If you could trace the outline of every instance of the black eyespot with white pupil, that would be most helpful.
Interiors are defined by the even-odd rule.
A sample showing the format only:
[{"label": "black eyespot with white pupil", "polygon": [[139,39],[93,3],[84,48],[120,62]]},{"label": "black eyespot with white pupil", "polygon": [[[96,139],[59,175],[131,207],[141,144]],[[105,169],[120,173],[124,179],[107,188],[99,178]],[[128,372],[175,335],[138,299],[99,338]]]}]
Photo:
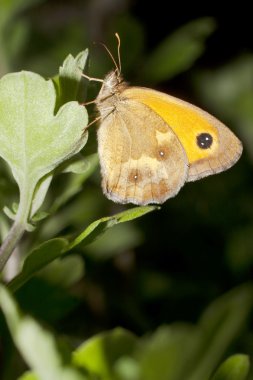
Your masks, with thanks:
[{"label": "black eyespot with white pupil", "polygon": [[213,137],[208,133],[202,133],[198,135],[197,138],[196,137],[198,147],[202,149],[206,149],[210,148],[213,142]]}]

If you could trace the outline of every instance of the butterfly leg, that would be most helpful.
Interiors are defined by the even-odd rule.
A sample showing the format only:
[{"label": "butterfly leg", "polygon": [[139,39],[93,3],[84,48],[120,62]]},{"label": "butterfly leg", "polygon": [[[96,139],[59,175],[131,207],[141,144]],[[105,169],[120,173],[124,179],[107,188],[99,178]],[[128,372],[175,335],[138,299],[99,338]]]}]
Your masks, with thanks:
[{"label": "butterfly leg", "polygon": [[104,80],[99,78],[91,77],[86,74],[82,73],[81,75],[85,78],[90,81],[94,81],[103,83],[104,81]]}]

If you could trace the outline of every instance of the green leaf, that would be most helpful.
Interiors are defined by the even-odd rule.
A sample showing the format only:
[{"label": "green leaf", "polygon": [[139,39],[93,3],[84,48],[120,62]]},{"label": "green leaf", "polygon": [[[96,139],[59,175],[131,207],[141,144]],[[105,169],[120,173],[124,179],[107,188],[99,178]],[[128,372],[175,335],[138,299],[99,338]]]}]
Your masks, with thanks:
[{"label": "green leaf", "polygon": [[155,83],[172,78],[174,76],[184,71],[189,69],[196,60],[204,51],[206,38],[214,31],[215,24],[212,18],[202,18],[190,22],[177,30],[165,39],[147,59],[140,78],[150,83]]},{"label": "green leaf", "polygon": [[44,219],[50,215],[49,213],[42,211],[38,211],[33,217],[31,222],[34,223],[38,222]]},{"label": "green leaf", "polygon": [[[203,314],[198,325],[194,326],[181,323],[172,324],[171,326],[161,326],[153,334],[140,339],[133,356],[139,364],[140,376],[136,379],[154,380],[177,380],[181,379],[194,380],[208,380],[215,370],[217,366],[232,342],[238,335],[240,331],[245,325],[246,320],[249,316],[252,309],[253,299],[253,290],[251,285],[244,285],[228,293],[214,301],[206,310]],[[225,366],[227,372],[232,376],[232,367],[235,372],[241,368],[241,374],[245,376],[248,370],[246,360],[239,358],[231,361],[230,364]],[[235,375],[231,380],[237,379]],[[223,378],[229,380],[231,377]],[[218,378],[214,380],[222,380]]]},{"label": "green leaf", "polygon": [[244,380],[246,379],[249,372],[250,366],[249,356],[242,354],[235,354],[227,359],[226,361],[222,363],[212,378],[212,380]]},{"label": "green leaf", "polygon": [[240,331],[243,327],[252,309],[253,301],[253,289],[251,285],[247,284],[234,289],[216,300],[207,308],[200,319],[199,326],[203,333],[203,339],[198,358],[198,364],[190,376],[188,373],[188,380],[199,380],[208,379],[216,367],[231,343],[238,335]]},{"label": "green leaf", "polygon": [[4,212],[6,216],[8,216],[9,219],[14,220],[16,219],[16,213],[11,210],[11,209],[6,206],[3,208],[3,212]]},{"label": "green leaf", "polygon": [[215,70],[208,70],[198,73],[195,78],[195,85],[199,96],[203,103],[213,110],[213,112],[225,120],[231,121],[232,125],[234,125],[240,133],[250,156],[251,160],[253,160],[253,131],[252,127],[253,119],[253,93],[252,89],[253,73],[253,54],[245,54],[230,62],[222,67]]},{"label": "green leaf", "polygon": [[112,216],[102,218],[92,223],[76,238],[70,242],[66,239],[62,238],[57,238],[46,241],[31,251],[25,260],[21,273],[19,274],[10,282],[9,287],[12,291],[15,291],[31,278],[35,273],[60,256],[69,251],[81,243],[88,245],[109,228],[117,224],[129,221],[144,215],[159,208],[156,206],[146,206],[144,207],[136,207]]},{"label": "green leaf", "polygon": [[90,175],[94,172],[98,165],[98,158],[97,154],[92,154],[88,156],[84,157],[80,154],[77,158],[74,159],[64,167],[63,173],[75,173],[69,177],[67,181],[66,185],[61,194],[57,197],[50,210],[51,213],[55,213],[59,208],[80,191],[82,190],[82,185]]},{"label": "green leaf", "polygon": [[70,53],[63,63],[59,70],[58,89],[58,96],[57,109],[62,105],[72,100],[79,100],[81,93],[82,89],[84,89],[84,86],[81,86],[82,73],[85,69],[87,65],[88,59],[88,49],[81,52],[74,58]]},{"label": "green leaf", "polygon": [[41,2],[41,0],[8,0],[6,1],[1,1],[0,25],[0,27],[4,27],[2,26],[7,23],[15,14],[34,4]]},{"label": "green leaf", "polygon": [[19,186],[21,193],[23,188],[30,188],[35,187],[36,183],[44,176],[51,171],[64,160],[72,156],[79,151],[85,144],[87,140],[87,134],[82,133],[87,123],[87,114],[84,107],[75,102],[70,102],[61,107],[56,116],[54,112],[56,98],[55,90],[52,80],[47,81],[40,76],[31,72],[24,72],[8,74],[3,77],[0,82],[0,155],[10,166],[14,177]]},{"label": "green leaf", "polygon": [[96,376],[95,378],[106,380],[112,380],[115,378],[114,367],[118,360],[123,356],[131,355],[134,349],[136,342],[136,337],[128,331],[121,328],[117,328],[111,331],[102,333],[88,340],[73,352],[73,363],[77,366],[88,370],[90,374]]},{"label": "green leaf", "polygon": [[170,326],[160,326],[152,335],[144,336],[140,341],[134,356],[140,365],[140,378],[147,380],[169,380],[188,379],[189,371],[191,365],[195,358],[195,355],[201,341],[201,332],[195,327],[185,323],[177,323]]},{"label": "green leaf", "polygon": [[133,220],[146,214],[152,211],[160,209],[156,206],[144,206],[142,207],[135,207],[124,211],[115,215],[109,217],[105,217],[98,220],[92,223],[79,235],[73,240],[67,249],[68,250],[72,249],[81,243],[85,245],[89,244],[108,229],[117,224]]},{"label": "green leaf", "polygon": [[18,17],[18,13],[23,11],[30,6],[37,3],[42,0],[6,0],[8,1],[1,0],[0,25],[0,54],[1,58],[0,67],[0,77],[9,72],[11,64],[16,63],[19,58],[18,54],[21,52],[24,46],[28,39],[29,27],[29,22],[27,18],[22,17]]},{"label": "green leaf", "polygon": [[251,102],[251,107],[249,107],[249,116],[253,117],[252,108],[252,91],[253,69],[253,54],[246,54],[231,61],[227,64],[215,70],[207,70],[196,73],[195,82],[196,88],[201,98],[208,105],[225,118],[233,120],[235,122],[239,121],[248,115],[244,115],[241,100],[246,96],[250,97]]},{"label": "green leaf", "polygon": [[25,260],[23,266],[21,273],[16,276],[9,284],[9,289],[15,291],[19,288],[26,282],[38,271],[54,260],[61,255],[64,250],[68,245],[68,240],[63,238],[56,238],[43,243],[31,251]]},{"label": "green leaf", "polygon": [[40,380],[36,375],[34,372],[28,371],[30,372],[25,372],[23,375],[18,378],[18,380]]},{"label": "green leaf", "polygon": [[15,220],[16,219],[16,215],[18,210],[18,204],[15,202],[13,202],[12,207],[11,209],[6,206],[4,206],[3,211],[7,217],[8,216],[11,220]]},{"label": "green leaf", "polygon": [[87,378],[82,375],[67,362],[59,350],[59,346],[55,338],[51,333],[40,326],[33,318],[26,316],[22,316],[16,304],[4,286],[0,286],[0,304],[4,314],[12,336],[16,346],[31,369],[33,369],[41,380],[53,380],[57,379],[68,380],[87,380]]},{"label": "green leaf", "polygon": [[65,173],[86,174],[87,177],[92,173],[97,166],[99,161],[97,153],[95,153],[85,157],[80,154],[78,155],[70,162],[65,166],[63,172]]},{"label": "green leaf", "polygon": [[33,217],[33,221],[37,221],[42,219],[37,217],[37,216],[38,215],[34,216],[41,206],[44,200],[53,177],[53,173],[49,173],[44,177],[40,180],[36,187],[35,192],[33,198],[31,209],[30,216]]},{"label": "green leaf", "polygon": [[15,17],[15,21],[10,20],[10,27],[8,24],[7,28],[3,31],[2,39],[4,43],[9,64],[14,63],[21,55],[25,49],[25,45],[29,39],[29,31],[30,33],[29,23],[28,19],[20,17]]},{"label": "green leaf", "polygon": [[139,364],[136,360],[131,357],[127,356],[122,356],[122,357],[118,359],[114,366],[114,371],[116,376],[115,376],[117,380],[140,380],[140,369]]},{"label": "green leaf", "polygon": [[8,223],[6,218],[3,215],[0,219],[0,239],[2,242],[7,235],[9,230],[9,223]]},{"label": "green leaf", "polygon": [[62,288],[67,288],[71,286],[77,282],[83,277],[84,273],[84,262],[82,258],[78,255],[71,254],[73,255],[62,258],[56,259],[39,272],[39,276],[45,278],[49,282]]},{"label": "green leaf", "polygon": [[144,238],[142,233],[132,224],[121,224],[123,223],[117,225],[112,229],[107,230],[105,234],[102,235],[88,246],[84,250],[93,258],[106,260],[116,255],[120,252],[131,250],[137,247],[143,242]]}]

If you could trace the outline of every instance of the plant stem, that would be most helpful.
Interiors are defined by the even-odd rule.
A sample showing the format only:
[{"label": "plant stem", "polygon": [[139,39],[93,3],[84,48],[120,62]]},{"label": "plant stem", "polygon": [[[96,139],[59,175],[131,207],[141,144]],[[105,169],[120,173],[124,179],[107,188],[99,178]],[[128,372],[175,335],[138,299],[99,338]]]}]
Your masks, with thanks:
[{"label": "plant stem", "polygon": [[18,210],[15,221],[12,226],[7,235],[0,248],[0,273],[1,273],[5,265],[24,233],[26,229],[28,217],[30,212],[32,199],[35,186],[36,185],[28,187],[29,186],[20,186],[20,197],[20,201]]},{"label": "plant stem", "polygon": [[11,254],[15,248],[22,236],[25,231],[25,224],[24,222],[17,219],[13,224],[9,232],[0,249],[0,272],[2,271],[5,265]]}]

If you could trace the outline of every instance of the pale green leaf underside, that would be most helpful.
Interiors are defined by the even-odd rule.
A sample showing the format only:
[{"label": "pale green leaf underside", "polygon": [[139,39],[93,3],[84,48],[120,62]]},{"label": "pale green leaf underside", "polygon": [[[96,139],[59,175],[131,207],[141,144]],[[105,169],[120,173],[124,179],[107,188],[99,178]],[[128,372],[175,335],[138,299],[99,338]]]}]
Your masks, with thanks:
[{"label": "pale green leaf underside", "polygon": [[61,107],[55,116],[54,111],[56,99],[56,93],[52,80],[47,81],[37,74],[23,71],[24,72],[8,74],[0,80],[0,155],[10,166],[17,182],[20,188],[26,182],[31,182],[35,183],[43,176],[55,168],[60,162],[78,152],[86,142],[86,136],[82,133],[87,123],[87,114],[85,108],[76,102],[70,102]]}]

